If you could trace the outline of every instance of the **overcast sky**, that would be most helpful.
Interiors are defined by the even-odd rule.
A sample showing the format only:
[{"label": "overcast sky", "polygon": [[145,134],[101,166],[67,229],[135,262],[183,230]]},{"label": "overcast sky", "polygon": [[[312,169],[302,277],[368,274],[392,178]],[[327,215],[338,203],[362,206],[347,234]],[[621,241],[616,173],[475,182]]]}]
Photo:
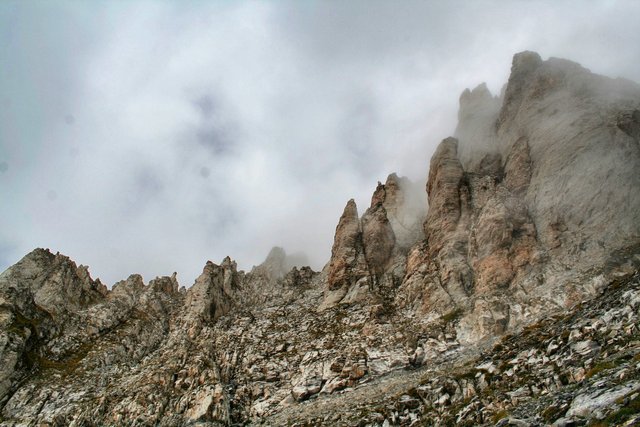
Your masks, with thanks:
[{"label": "overcast sky", "polygon": [[434,147],[455,129],[459,93],[484,81],[495,94],[507,80],[512,54],[525,50],[572,59],[596,72],[640,81],[640,1],[387,1],[208,2],[204,1],[104,2],[0,1],[0,271],[36,247],[47,247],[71,257],[109,285],[137,271],[147,280],[177,271],[180,283],[189,287],[208,259],[218,262],[228,254],[245,270],[262,261],[272,246],[281,245],[290,253],[304,250],[317,270],[329,259],[334,230],[347,199],[356,198],[361,215],[377,182],[393,172],[423,181]]}]

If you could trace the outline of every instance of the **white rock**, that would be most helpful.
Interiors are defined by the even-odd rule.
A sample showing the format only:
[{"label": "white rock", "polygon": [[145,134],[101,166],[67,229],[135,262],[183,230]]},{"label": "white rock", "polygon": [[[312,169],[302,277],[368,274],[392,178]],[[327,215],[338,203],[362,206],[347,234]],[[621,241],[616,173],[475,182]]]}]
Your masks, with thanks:
[{"label": "white rock", "polygon": [[582,394],[576,397],[572,402],[571,406],[567,412],[567,417],[580,416],[584,417],[589,416],[597,411],[615,404],[617,400],[639,390],[640,390],[640,382],[635,381],[609,390],[599,390],[590,394]]}]

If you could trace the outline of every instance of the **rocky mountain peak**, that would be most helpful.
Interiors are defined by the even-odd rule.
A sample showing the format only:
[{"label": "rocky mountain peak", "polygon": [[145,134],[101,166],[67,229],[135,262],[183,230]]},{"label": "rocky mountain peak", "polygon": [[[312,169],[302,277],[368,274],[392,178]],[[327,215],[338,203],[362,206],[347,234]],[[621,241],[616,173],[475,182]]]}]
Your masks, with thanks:
[{"label": "rocky mountain peak", "polygon": [[132,274],[125,280],[120,281],[113,285],[113,291],[117,291],[120,289],[129,289],[135,292],[143,290],[145,286],[142,276],[139,274]]},{"label": "rocky mountain peak", "polygon": [[455,231],[463,211],[463,204],[467,203],[469,196],[465,190],[464,183],[464,170],[458,157],[458,141],[454,138],[446,138],[438,147],[431,160],[427,185],[427,190],[429,205],[429,210],[424,225],[424,231],[429,245],[429,249],[432,253],[436,253],[447,243],[446,235]]},{"label": "rocky mountain peak", "polygon": [[378,205],[383,205],[386,211],[393,216],[400,216],[402,211],[411,200],[409,200],[412,196],[411,192],[412,188],[415,184],[405,177],[400,177],[395,173],[391,173],[387,178],[384,184],[378,182],[377,186],[372,195],[370,208],[374,208]]},{"label": "rocky mountain peak", "polygon": [[327,285],[329,290],[342,290],[344,293],[348,287],[357,282],[367,274],[366,262],[364,259],[364,250],[362,241],[361,228],[357,207],[354,199],[350,199],[347,203],[337,225],[332,250],[331,258],[328,269]]},{"label": "rocky mountain peak", "polygon": [[458,126],[453,137],[443,139],[431,159],[426,184],[392,174],[374,188],[369,208],[360,216],[354,199],[348,201],[336,226],[330,260],[321,274],[301,265],[300,258],[274,246],[263,263],[245,274],[229,256],[218,265],[208,260],[192,287],[180,290],[176,275],[152,279],[148,285],[135,273],[108,290],[68,257],[38,248],[0,275],[0,422],[5,425],[346,425],[576,425],[594,422],[636,424],[640,383],[638,311],[640,296],[640,88],[632,82],[598,76],[568,60],[543,59],[532,51],[514,55],[511,75],[501,97],[494,97],[484,84],[461,94]]},{"label": "rocky mountain peak", "polygon": [[253,272],[257,274],[264,274],[269,279],[277,279],[282,277],[288,270],[287,254],[282,247],[273,247],[262,264],[254,268]]},{"label": "rocky mountain peak", "polygon": [[219,266],[211,261],[207,261],[200,276],[196,280],[193,286],[187,291],[185,304],[187,308],[190,318],[200,320],[204,322],[215,320],[229,312],[234,304],[233,296],[239,286],[238,273],[236,269],[236,263],[226,256],[222,263]]},{"label": "rocky mountain peak", "polygon": [[266,282],[274,282],[281,279],[295,267],[301,267],[309,263],[306,256],[304,253],[289,254],[281,247],[276,246],[271,249],[263,263],[253,268],[250,274],[255,277],[261,276]]},{"label": "rocky mountain peak", "polygon": [[[513,57],[510,75],[508,82],[507,91],[513,93],[526,82],[531,80],[532,74],[543,64],[543,60],[538,53],[530,51],[524,51],[515,54]],[[507,100],[508,96],[505,96],[505,103]],[[509,86],[513,86],[510,89]]]},{"label": "rocky mountain peak", "polygon": [[174,272],[170,277],[158,277],[154,279],[149,282],[149,287],[156,292],[161,292],[169,295],[173,294],[177,294],[179,291],[179,284],[177,280],[177,273]]},{"label": "rocky mountain peak", "polygon": [[283,248],[275,246],[270,250],[264,263],[265,264],[283,264],[286,258],[286,253]]},{"label": "rocky mountain peak", "polygon": [[376,188],[372,196],[371,201],[370,207],[373,208],[378,205],[379,205],[383,204],[386,198],[386,187],[387,186],[383,185],[379,180]]},{"label": "rocky mountain peak", "polygon": [[321,305],[321,310],[339,303],[348,304],[379,299],[384,283],[399,281],[404,273],[404,262],[410,247],[423,238],[422,225],[426,210],[426,202],[420,186],[405,178],[392,173],[387,178],[385,184],[379,182],[372,195],[370,206],[360,219],[354,199],[349,200],[337,225],[331,259],[328,266],[327,287],[325,299]]},{"label": "rocky mountain peak", "polygon": [[98,280],[92,280],[86,266],[78,266],[69,258],[59,253],[53,254],[47,249],[38,248],[26,255],[23,259],[0,275],[0,288],[8,291],[12,290],[22,295],[20,300],[25,301],[32,298],[35,303],[49,312],[62,315],[66,312],[73,312],[103,299],[107,292],[106,287]]},{"label": "rocky mountain peak", "polygon": [[386,269],[396,243],[396,237],[392,226],[388,218],[383,202],[368,209],[361,219],[362,241],[365,253],[365,258],[370,272],[377,281]]}]

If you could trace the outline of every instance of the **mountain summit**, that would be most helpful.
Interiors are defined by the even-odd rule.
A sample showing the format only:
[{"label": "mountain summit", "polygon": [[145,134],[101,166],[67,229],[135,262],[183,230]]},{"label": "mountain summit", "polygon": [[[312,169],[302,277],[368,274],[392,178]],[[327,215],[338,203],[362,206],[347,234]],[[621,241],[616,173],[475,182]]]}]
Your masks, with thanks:
[{"label": "mountain summit", "polygon": [[605,423],[638,422],[640,382],[640,275],[640,87],[633,82],[596,75],[574,62],[524,52],[514,55],[510,78],[499,97],[491,94],[484,84],[462,93],[456,134],[440,143],[431,160],[425,187],[393,174],[377,186],[362,216],[353,200],[348,201],[337,224],[330,260],[320,273],[299,265],[302,258],[275,247],[262,264],[244,273],[229,256],[219,264],[209,261],[191,288],[180,287],[175,274],[145,282],[136,274],[108,289],[65,256],[37,248],[0,276],[0,424],[49,426],[324,425],[577,425],[598,419]]}]

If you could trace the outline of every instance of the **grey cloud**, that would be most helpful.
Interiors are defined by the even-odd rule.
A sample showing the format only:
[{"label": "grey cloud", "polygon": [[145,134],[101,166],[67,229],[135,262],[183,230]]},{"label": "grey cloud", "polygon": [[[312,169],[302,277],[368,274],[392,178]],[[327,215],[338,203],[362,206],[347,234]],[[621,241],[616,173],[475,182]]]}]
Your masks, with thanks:
[{"label": "grey cloud", "polygon": [[194,106],[201,112],[202,118],[206,120],[210,119],[215,111],[216,105],[213,96],[208,94],[204,94],[193,101]]},{"label": "grey cloud", "polygon": [[340,127],[340,140],[350,160],[350,164],[355,170],[369,179],[376,172],[375,169],[379,163],[378,154],[375,149],[376,124],[381,120],[375,105],[368,95],[364,94],[356,98],[352,104],[344,110],[344,116],[338,126]]},{"label": "grey cloud", "polygon": [[210,124],[204,126],[196,131],[196,138],[199,143],[204,146],[212,152],[212,154],[219,155],[225,154],[229,152],[233,146],[233,140],[230,134],[230,132],[214,124]]},{"label": "grey cloud", "polygon": [[[463,89],[485,81],[493,93],[498,92],[508,76],[512,53],[529,48],[544,56],[570,57],[597,72],[640,80],[640,32],[636,31],[640,2],[629,1],[519,1],[386,2],[370,0],[342,2],[87,2],[0,2],[0,58],[0,200],[12,201],[3,211],[3,227],[0,231],[0,270],[38,245],[68,254],[110,284],[136,271],[148,278],[177,271],[182,284],[190,285],[208,258],[217,261],[230,254],[244,269],[262,261],[273,245],[283,246],[288,253],[305,252],[316,269],[328,260],[336,222],[347,200],[354,197],[363,211],[376,184],[393,171],[421,182],[426,175],[429,158],[438,142],[455,130],[458,98]],[[48,200],[47,191],[55,191],[55,201]]]},{"label": "grey cloud", "polygon": [[204,94],[196,99],[193,103],[200,113],[201,119],[195,130],[195,138],[197,142],[208,149],[214,155],[220,155],[229,154],[233,149],[234,140],[238,138],[236,134],[235,126],[229,122],[229,118],[225,116],[220,100],[209,94]]},{"label": "grey cloud", "polygon": [[165,185],[160,175],[161,171],[148,167],[144,167],[136,170],[133,174],[133,179],[130,203],[134,206],[137,206],[144,203],[150,199],[157,197],[163,192]]}]

